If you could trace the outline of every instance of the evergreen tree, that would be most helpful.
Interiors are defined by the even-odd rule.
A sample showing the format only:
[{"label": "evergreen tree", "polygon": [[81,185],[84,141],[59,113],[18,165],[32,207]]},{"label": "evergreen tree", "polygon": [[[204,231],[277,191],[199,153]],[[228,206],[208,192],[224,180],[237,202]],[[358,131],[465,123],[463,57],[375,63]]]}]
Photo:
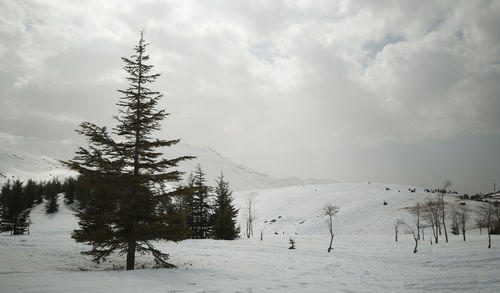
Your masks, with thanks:
[{"label": "evergreen tree", "polygon": [[215,225],[213,231],[213,237],[216,239],[233,240],[237,238],[240,232],[239,228],[237,227],[236,218],[238,213],[238,209],[236,209],[232,203],[232,192],[229,187],[229,183],[225,181],[222,172],[220,176],[216,181],[215,194],[215,208],[214,206],[215,214]]},{"label": "evergreen tree", "polygon": [[195,238],[194,232],[195,226],[193,215],[195,210],[195,202],[194,198],[198,188],[195,187],[195,178],[193,172],[191,172],[187,179],[185,183],[181,185],[178,189],[181,195],[180,200],[180,207],[185,216],[185,220],[186,224],[189,229],[190,238]]},{"label": "evergreen tree", "polygon": [[76,187],[77,181],[75,178],[69,177],[70,178],[66,178],[63,184],[62,188],[64,192],[64,196],[66,204],[70,205],[71,203],[72,205],[75,199]]},{"label": "evergreen tree", "polygon": [[51,181],[46,183],[44,190],[44,196],[46,201],[45,203],[45,207],[46,213],[50,214],[55,213],[59,210],[58,197],[58,195],[61,190],[61,186],[59,181],[55,178],[54,177]]},{"label": "evergreen tree", "polygon": [[193,225],[192,230],[193,234],[192,235],[194,239],[205,239],[210,237],[211,235],[213,225],[212,206],[210,202],[210,187],[206,185],[205,173],[204,173],[199,164],[198,164],[194,172],[194,185],[195,193],[193,199],[193,208],[192,217]]},{"label": "evergreen tree", "polygon": [[14,235],[20,235],[25,233],[29,228],[29,216],[33,203],[26,195],[23,189],[23,183],[16,179],[12,184],[8,180],[2,187],[0,197],[0,213],[1,219],[0,228],[0,232],[9,232]]},{"label": "evergreen tree", "polygon": [[38,194],[39,192],[37,183],[34,180],[30,179],[26,182],[26,184],[24,188],[24,192],[27,199],[31,204],[32,206],[38,199]]},{"label": "evergreen tree", "polygon": [[160,75],[151,73],[153,66],[148,64],[149,57],[146,53],[146,45],[141,31],[140,40],[134,48],[134,54],[129,58],[122,58],[125,64],[124,68],[128,76],[129,88],[119,91],[122,96],[117,104],[119,115],[114,117],[118,123],[111,133],[120,138],[115,140],[105,127],[100,127],[88,122],[83,122],[77,132],[87,137],[88,148],[79,148],[75,157],[64,163],[81,174],[83,182],[89,186],[83,193],[86,197],[78,215],[80,228],[73,233],[73,238],[78,242],[90,244],[93,248],[86,253],[93,256],[95,261],[103,260],[115,251],[126,255],[126,270],[134,270],[136,253],[152,253],[158,266],[171,266],[167,262],[168,255],[161,252],[152,245],[151,240],[169,240],[178,241],[186,238],[186,226],[181,216],[172,209],[169,214],[159,207],[166,202],[171,202],[176,193],[163,193],[160,187],[167,181],[179,181],[181,172],[169,169],[177,166],[178,162],[192,158],[187,156],[166,160],[158,149],[176,144],[179,140],[162,140],[153,138],[152,133],[160,129],[160,123],[169,114],[163,109],[156,109],[162,94],[145,87],[157,79]]}]

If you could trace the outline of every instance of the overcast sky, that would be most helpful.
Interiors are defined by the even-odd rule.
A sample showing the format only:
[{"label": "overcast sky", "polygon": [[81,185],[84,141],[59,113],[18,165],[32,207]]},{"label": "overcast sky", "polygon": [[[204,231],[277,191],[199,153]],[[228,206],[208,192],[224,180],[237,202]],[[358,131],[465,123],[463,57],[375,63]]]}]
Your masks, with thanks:
[{"label": "overcast sky", "polygon": [[151,62],[162,75],[154,87],[165,94],[162,106],[171,112],[160,135],[165,138],[181,138],[184,142],[212,147],[232,160],[277,177],[294,176],[409,184],[427,187],[440,187],[445,180],[452,180],[455,189],[465,192],[491,191],[495,182],[500,190],[500,1],[267,1],[34,1],[2,0],[0,5],[0,131],[19,135],[53,139],[77,139],[74,130],[80,121],[89,121],[110,127],[115,124],[111,117],[116,114],[117,90],[126,88],[121,57],[130,56],[141,29],[145,27]]}]

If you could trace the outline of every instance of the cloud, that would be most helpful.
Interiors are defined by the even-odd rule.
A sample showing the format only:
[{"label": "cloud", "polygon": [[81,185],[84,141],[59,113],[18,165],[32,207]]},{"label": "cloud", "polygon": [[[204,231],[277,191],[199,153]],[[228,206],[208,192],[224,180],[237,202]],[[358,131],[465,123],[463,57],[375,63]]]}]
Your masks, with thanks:
[{"label": "cloud", "polygon": [[[87,1],[75,4],[67,1],[3,1],[0,5],[0,103],[0,123],[2,131],[64,139],[71,136],[77,121],[88,120],[112,126],[119,89],[125,86],[120,57],[129,55],[138,38],[138,32],[145,27],[152,63],[162,75],[154,87],[166,94],[162,104],[171,114],[161,135],[232,152],[235,159],[277,174],[280,165],[258,157],[265,153],[284,162],[308,150],[333,159],[338,149],[356,146],[368,148],[391,143],[420,143],[437,138],[444,139],[463,134],[483,134],[500,133],[499,69],[500,56],[499,3],[495,1],[411,1],[395,3],[391,1],[154,1],[145,1]],[[286,168],[288,172],[302,173],[307,159],[303,155],[295,168]],[[30,123],[36,123],[38,131],[34,132]],[[325,172],[328,167],[317,167]],[[319,156],[313,160],[319,165]]]}]

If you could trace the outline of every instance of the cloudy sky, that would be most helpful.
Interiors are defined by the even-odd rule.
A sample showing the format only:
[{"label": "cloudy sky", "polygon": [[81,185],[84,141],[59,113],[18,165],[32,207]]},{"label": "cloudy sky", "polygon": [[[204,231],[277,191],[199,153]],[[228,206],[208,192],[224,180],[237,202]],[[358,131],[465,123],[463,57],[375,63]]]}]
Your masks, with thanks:
[{"label": "cloudy sky", "polygon": [[77,140],[74,130],[82,120],[113,126],[112,115],[116,114],[117,90],[126,87],[120,56],[129,56],[139,37],[139,31],[145,27],[152,65],[162,75],[154,87],[166,94],[162,105],[171,113],[160,135],[165,138],[180,138],[187,143],[210,146],[235,161],[277,177],[292,176],[374,181],[438,187],[448,178],[462,192],[491,191],[495,182],[500,186],[500,1],[374,1],[368,0],[324,1],[36,1],[2,0],[0,7],[0,131],[18,135],[60,140]]}]

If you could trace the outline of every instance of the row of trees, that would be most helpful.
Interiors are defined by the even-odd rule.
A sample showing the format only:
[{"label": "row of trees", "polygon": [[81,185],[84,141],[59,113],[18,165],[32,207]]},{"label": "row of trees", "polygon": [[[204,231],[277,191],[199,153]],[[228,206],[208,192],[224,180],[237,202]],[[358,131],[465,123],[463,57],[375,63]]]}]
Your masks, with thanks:
[{"label": "row of trees", "polygon": [[183,187],[184,193],[181,204],[181,208],[187,216],[187,225],[191,232],[190,237],[193,239],[204,239],[208,238],[232,240],[239,236],[240,230],[236,223],[236,218],[239,210],[234,207],[232,200],[232,192],[227,181],[226,182],[222,173],[217,179],[215,187],[211,187],[207,185],[205,175],[200,165],[198,165],[195,170],[191,173]]},{"label": "row of trees", "polygon": [[64,193],[66,202],[72,204],[75,192],[75,179],[71,178],[66,179],[61,183],[56,177],[51,180],[38,182],[30,179],[25,183],[17,179],[4,183],[1,188],[0,199],[0,232],[9,232],[14,235],[20,235],[29,232],[30,216],[30,212],[34,206],[45,202],[44,206],[47,213],[55,213],[59,210],[58,198],[61,193]]},{"label": "row of trees", "polygon": [[448,242],[448,232],[446,222],[451,222],[451,233],[458,236],[461,232],[464,241],[466,241],[466,233],[473,212],[477,214],[475,226],[481,229],[485,228],[488,234],[488,248],[491,248],[491,234],[496,234],[500,233],[500,204],[497,202],[489,202],[482,204],[478,209],[473,210],[463,202],[456,204],[452,204],[444,202],[444,194],[441,194],[436,200],[430,199],[422,203],[418,203],[414,206],[408,208],[409,212],[415,216],[415,221],[410,223],[397,219],[394,225],[395,231],[395,239],[397,242],[398,232],[400,227],[405,227],[407,232],[413,235],[415,242],[414,252],[418,252],[418,242],[425,239],[425,229],[430,228],[432,232],[430,242],[439,243],[440,237],[445,236],[445,242]]}]

